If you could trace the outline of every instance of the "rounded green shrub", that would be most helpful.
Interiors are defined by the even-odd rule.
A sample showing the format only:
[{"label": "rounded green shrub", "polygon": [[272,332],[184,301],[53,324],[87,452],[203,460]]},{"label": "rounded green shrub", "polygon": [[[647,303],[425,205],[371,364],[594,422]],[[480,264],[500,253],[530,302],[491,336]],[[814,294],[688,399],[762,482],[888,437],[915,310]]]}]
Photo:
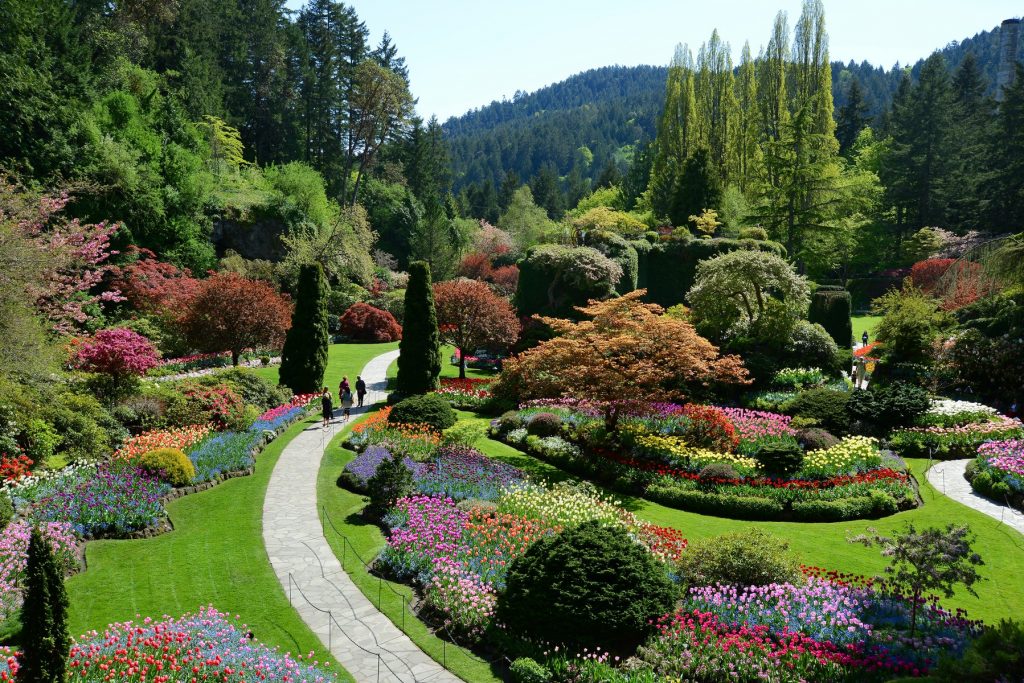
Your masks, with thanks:
[{"label": "rounded green shrub", "polygon": [[523,657],[513,661],[510,667],[510,672],[513,683],[548,683],[551,679],[551,673],[543,666],[531,658]]},{"label": "rounded green shrub", "polygon": [[443,430],[455,425],[457,417],[447,400],[436,394],[425,394],[409,397],[395,404],[389,416],[389,421],[394,423],[415,424],[426,424],[438,430]]},{"label": "rounded green shrub", "polygon": [[783,412],[792,416],[816,420],[816,424],[833,434],[842,435],[849,432],[849,416],[847,410],[847,405],[850,399],[850,393],[826,388],[817,388],[802,392],[782,406]]},{"label": "rounded green shrub", "polygon": [[923,414],[930,408],[931,399],[928,391],[915,385],[898,381],[882,386],[871,386],[868,390],[855,392],[851,397],[848,406],[848,412],[855,418],[875,427],[881,434],[896,428],[911,425],[917,417]]},{"label": "rounded green shrub", "polygon": [[755,456],[767,476],[779,478],[787,478],[800,469],[803,463],[803,451],[797,444],[790,442],[779,442],[777,443],[769,443],[761,447],[757,452]]},{"label": "rounded green shrub", "polygon": [[764,241],[769,239],[768,233],[764,228],[757,226],[742,228],[739,232],[739,239],[748,239]]},{"label": "rounded green shrub", "polygon": [[562,419],[557,415],[552,413],[544,412],[542,413],[537,413],[530,417],[526,427],[529,434],[544,437],[557,435],[561,432]]},{"label": "rounded green shrub", "polygon": [[143,470],[157,475],[172,485],[178,487],[187,485],[192,482],[196,475],[193,463],[182,450],[171,448],[162,448],[146,452],[138,458],[136,464]]},{"label": "rounded green shrub", "polygon": [[679,564],[680,573],[685,583],[692,586],[701,586],[719,583],[731,585],[765,585],[773,583],[798,582],[801,576],[798,562],[789,549],[789,542],[755,527],[748,530],[697,540],[690,543]]},{"label": "rounded green shrub", "polygon": [[617,652],[631,652],[651,631],[650,621],[673,609],[677,589],[648,551],[638,544],[622,528],[591,521],[536,542],[509,567],[506,592],[498,599],[497,616],[514,634],[551,643],[560,643],[573,647],[600,647]]},{"label": "rounded green shrub", "polygon": [[412,473],[404,463],[401,457],[395,455],[390,458],[385,458],[378,467],[376,473],[367,481],[367,492],[370,500],[367,509],[371,514],[382,516],[393,506],[397,500],[413,493],[414,489],[414,481]]},{"label": "rounded green shrub", "polygon": [[839,439],[826,430],[814,427],[807,428],[798,430],[796,436],[798,442],[805,451],[826,450],[838,444]]},{"label": "rounded green shrub", "polygon": [[728,463],[711,463],[702,468],[698,474],[699,482],[703,485],[711,485],[718,479],[738,479],[739,475],[733,466]]},{"label": "rounded green shrub", "polygon": [[1000,620],[999,624],[985,627],[981,634],[972,640],[961,656],[951,655],[941,658],[936,674],[936,680],[970,682],[1019,680],[1020,675],[1024,668],[1024,622],[1009,620]]}]

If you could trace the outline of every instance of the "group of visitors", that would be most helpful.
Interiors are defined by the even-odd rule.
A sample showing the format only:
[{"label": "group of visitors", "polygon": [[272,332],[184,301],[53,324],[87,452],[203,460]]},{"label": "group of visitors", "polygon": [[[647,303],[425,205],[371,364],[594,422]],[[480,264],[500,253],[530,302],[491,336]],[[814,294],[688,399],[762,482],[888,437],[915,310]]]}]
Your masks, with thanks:
[{"label": "group of visitors", "polygon": [[[349,381],[347,376],[343,376],[339,386],[339,395],[345,422],[349,419],[353,405],[353,397]],[[325,385],[321,395],[323,426],[328,427],[334,411],[333,398],[329,389]],[[358,375],[355,384],[355,390],[359,408],[363,407],[367,390],[365,381]]]}]

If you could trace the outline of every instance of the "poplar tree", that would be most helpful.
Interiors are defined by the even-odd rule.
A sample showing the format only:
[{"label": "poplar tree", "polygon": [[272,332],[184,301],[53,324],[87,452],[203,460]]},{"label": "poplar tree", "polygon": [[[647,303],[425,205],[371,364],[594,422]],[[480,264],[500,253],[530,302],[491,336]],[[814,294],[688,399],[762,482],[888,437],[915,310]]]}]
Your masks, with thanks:
[{"label": "poplar tree", "polygon": [[741,191],[746,192],[758,168],[762,157],[758,139],[759,132],[757,79],[755,63],[751,55],[749,41],[746,41],[742,49],[740,63],[735,81],[735,94],[738,110],[738,118],[736,132],[737,165],[735,179]]},{"label": "poplar tree", "polygon": [[403,335],[399,346],[400,354],[398,359],[397,392],[403,396],[425,394],[438,388],[441,364],[440,340],[429,265],[422,261],[414,261],[408,266],[409,279],[405,295],[405,305]]},{"label": "poplar tree", "polygon": [[59,683],[64,681],[71,642],[67,622],[67,612],[69,604],[62,575],[48,543],[37,528],[33,528],[30,536],[27,557],[24,604],[21,613],[22,627],[21,638],[23,645],[22,667],[19,671],[17,680],[33,683]]},{"label": "poplar tree", "polygon": [[293,390],[296,394],[313,393],[321,389],[328,360],[329,336],[327,302],[328,289],[321,266],[317,264],[301,266],[295,306],[283,349],[280,371],[280,382]]}]

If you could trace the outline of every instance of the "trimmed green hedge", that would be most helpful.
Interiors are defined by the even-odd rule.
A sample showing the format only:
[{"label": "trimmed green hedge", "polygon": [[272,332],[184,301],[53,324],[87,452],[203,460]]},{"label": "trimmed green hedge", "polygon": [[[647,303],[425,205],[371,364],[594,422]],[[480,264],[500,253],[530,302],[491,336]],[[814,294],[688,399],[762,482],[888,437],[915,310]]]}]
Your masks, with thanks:
[{"label": "trimmed green hedge", "polygon": [[647,299],[664,307],[685,303],[685,296],[694,283],[697,264],[701,261],[726,253],[742,249],[764,251],[786,257],[785,246],[775,242],[745,239],[713,238],[715,239],[686,239],[672,239],[654,244],[647,254],[639,260],[640,268],[638,283],[648,290]]},{"label": "trimmed green hedge", "polygon": [[849,292],[841,289],[832,289],[832,286],[821,286],[814,292],[810,304],[808,318],[811,323],[818,323],[826,330],[840,348],[850,348],[852,343],[851,297]]}]

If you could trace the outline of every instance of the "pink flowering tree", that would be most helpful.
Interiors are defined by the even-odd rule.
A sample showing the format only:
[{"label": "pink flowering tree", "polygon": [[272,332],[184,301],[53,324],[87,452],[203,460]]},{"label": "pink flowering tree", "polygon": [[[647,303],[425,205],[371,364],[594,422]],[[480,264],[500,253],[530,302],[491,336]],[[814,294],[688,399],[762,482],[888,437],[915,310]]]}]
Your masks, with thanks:
[{"label": "pink flowering tree", "polygon": [[91,318],[90,310],[105,302],[124,301],[118,289],[104,289],[100,284],[113,267],[108,260],[118,252],[110,249],[110,241],[119,226],[109,223],[88,224],[60,215],[70,200],[68,192],[38,196],[0,177],[0,221],[13,225],[18,233],[42,254],[38,268],[25,288],[37,310],[57,333],[70,334]]},{"label": "pink flowering tree", "polygon": [[75,343],[74,360],[75,367],[86,372],[96,373],[102,377],[97,386],[98,392],[112,399],[124,395],[134,388],[139,378],[159,363],[159,354],[152,342],[144,336],[126,328],[114,328],[97,332],[95,336],[89,339]]}]

